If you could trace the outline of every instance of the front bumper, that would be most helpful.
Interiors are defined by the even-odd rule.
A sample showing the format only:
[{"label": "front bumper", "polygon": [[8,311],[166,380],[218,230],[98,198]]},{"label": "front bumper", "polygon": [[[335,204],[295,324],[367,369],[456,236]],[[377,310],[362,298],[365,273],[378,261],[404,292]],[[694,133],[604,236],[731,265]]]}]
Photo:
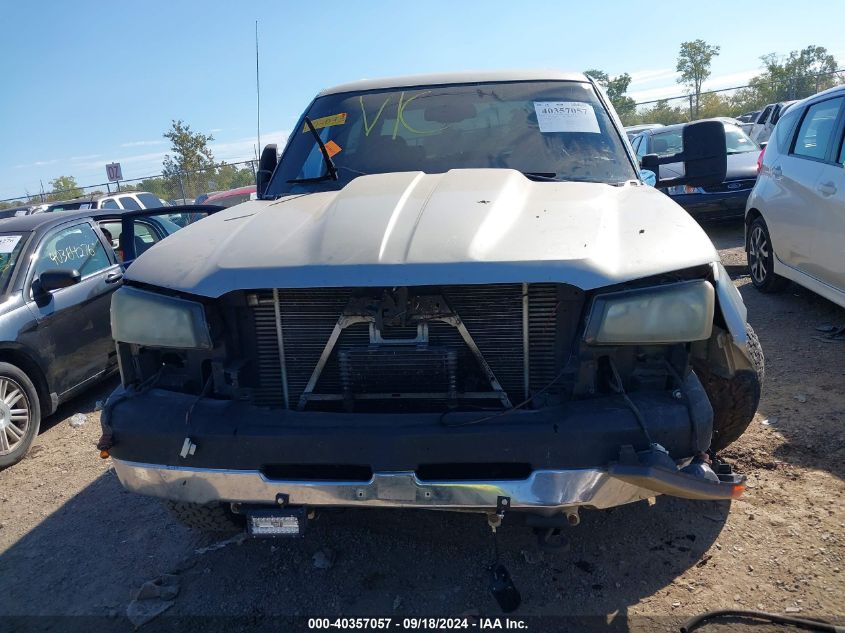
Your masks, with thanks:
[{"label": "front bumper", "polygon": [[700,193],[670,195],[670,197],[682,207],[694,218],[699,221],[719,221],[732,220],[744,218],[746,204],[751,192],[751,188],[732,192]]},{"label": "front bumper", "polygon": [[[707,450],[712,432],[712,409],[696,376],[689,374],[681,398],[665,393],[630,395],[646,420],[651,438],[668,451],[660,468],[642,458],[650,449],[632,412],[619,398],[596,398],[533,411],[513,411],[490,422],[456,427],[442,426],[438,414],[349,414],[262,409],[243,402],[206,399],[155,389],[137,395],[119,388],[106,405],[102,419],[117,473],[126,489],[153,496],[194,503],[222,502],[264,505],[288,504],[309,506],[400,507],[485,511],[496,507],[500,497],[508,497],[514,509],[551,511],[580,506],[607,508],[664,493],[694,499],[728,499],[736,495],[734,477],[715,484],[680,472],[675,466]],[[455,413],[453,423],[471,422],[479,413]],[[182,451],[185,445],[195,445],[195,451]]]},{"label": "front bumper", "polygon": [[509,508],[516,510],[553,512],[583,506],[604,509],[648,498],[664,492],[690,499],[730,499],[742,492],[741,479],[712,483],[682,473],[646,467],[613,465],[606,469],[587,469],[534,471],[527,479],[515,481],[422,481],[412,472],[375,473],[368,482],[274,481],[257,471],[238,471],[173,467],[115,460],[114,466],[120,480],[127,489],[143,494],[184,502],[204,504],[222,502],[275,506],[282,500],[284,505],[318,507],[382,507],[472,511],[484,512],[495,509],[501,497],[509,498]]}]

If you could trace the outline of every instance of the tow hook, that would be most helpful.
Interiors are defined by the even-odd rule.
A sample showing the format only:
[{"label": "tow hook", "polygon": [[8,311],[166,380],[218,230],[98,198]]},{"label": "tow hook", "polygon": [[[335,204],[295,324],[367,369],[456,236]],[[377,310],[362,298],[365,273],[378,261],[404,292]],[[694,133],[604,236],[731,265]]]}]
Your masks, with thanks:
[{"label": "tow hook", "polygon": [[521,596],[514,583],[506,567],[500,562],[497,535],[497,529],[501,526],[505,513],[511,506],[511,498],[499,496],[497,500],[496,512],[487,515],[487,521],[492,533],[494,553],[493,561],[488,568],[490,575],[489,590],[504,613],[509,613],[515,611],[521,603]]}]

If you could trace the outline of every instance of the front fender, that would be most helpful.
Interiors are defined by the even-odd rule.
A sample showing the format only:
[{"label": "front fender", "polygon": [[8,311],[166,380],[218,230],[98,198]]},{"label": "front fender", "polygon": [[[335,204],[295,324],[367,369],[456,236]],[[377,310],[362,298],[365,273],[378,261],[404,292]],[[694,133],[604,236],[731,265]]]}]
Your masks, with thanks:
[{"label": "front fender", "polygon": [[718,301],[718,306],[729,332],[738,348],[742,350],[744,354],[750,358],[750,354],[748,350],[748,339],[746,327],[747,319],[747,309],[744,304],[742,297],[721,262],[712,263],[714,283]]},{"label": "front fender", "polygon": [[749,348],[748,332],[746,328],[747,310],[740,294],[721,262],[714,262],[712,266],[713,272],[713,283],[717,298],[717,309],[721,315],[721,320],[714,314],[715,321],[711,338],[694,344],[692,350],[693,357],[706,365],[707,369],[726,378],[730,378],[739,370],[754,369]]}]

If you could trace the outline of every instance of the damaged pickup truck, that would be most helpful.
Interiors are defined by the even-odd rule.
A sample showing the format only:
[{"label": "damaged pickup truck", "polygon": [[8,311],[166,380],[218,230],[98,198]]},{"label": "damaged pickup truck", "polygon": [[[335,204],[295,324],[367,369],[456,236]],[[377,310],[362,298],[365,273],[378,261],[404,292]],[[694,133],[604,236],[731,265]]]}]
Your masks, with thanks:
[{"label": "damaged pickup truck", "polygon": [[[300,534],[313,510],[325,506],[419,508],[486,513],[522,512],[544,525],[577,524],[579,507],[607,508],[663,494],[694,499],[731,499],[742,493],[744,479],[716,456],[749,425],[759,401],[764,359],[741,299],[707,236],[678,204],[645,182],[619,120],[601,89],[584,75],[548,73],[464,74],[369,80],[325,90],[308,106],[278,160],[275,145],[264,148],[258,178],[258,197],[189,226],[137,259],[112,301],[112,324],[123,382],[104,407],[102,448],[126,489],[166,499],[184,522],[209,530],[245,525],[253,535]],[[658,185],[722,183],[727,158],[722,124],[706,122],[685,127],[684,154],[644,157],[643,167],[656,173],[663,162],[685,163],[685,176]]]}]

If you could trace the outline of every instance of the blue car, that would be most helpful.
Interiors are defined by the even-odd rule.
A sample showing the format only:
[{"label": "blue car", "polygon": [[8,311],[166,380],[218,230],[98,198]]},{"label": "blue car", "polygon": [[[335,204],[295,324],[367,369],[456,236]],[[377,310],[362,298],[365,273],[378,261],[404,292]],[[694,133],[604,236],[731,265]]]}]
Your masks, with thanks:
[{"label": "blue car", "polygon": [[[725,130],[727,151],[727,168],[726,179],[720,184],[702,187],[683,185],[670,187],[664,191],[699,222],[731,220],[737,220],[744,217],[746,202],[756,181],[761,148],[737,126],[723,121]],[[631,142],[640,162],[646,154],[656,154],[662,157],[679,153],[683,150],[682,140],[685,123],[642,131]],[[661,175],[665,178],[683,175],[683,166],[680,162],[661,165]]]}]

